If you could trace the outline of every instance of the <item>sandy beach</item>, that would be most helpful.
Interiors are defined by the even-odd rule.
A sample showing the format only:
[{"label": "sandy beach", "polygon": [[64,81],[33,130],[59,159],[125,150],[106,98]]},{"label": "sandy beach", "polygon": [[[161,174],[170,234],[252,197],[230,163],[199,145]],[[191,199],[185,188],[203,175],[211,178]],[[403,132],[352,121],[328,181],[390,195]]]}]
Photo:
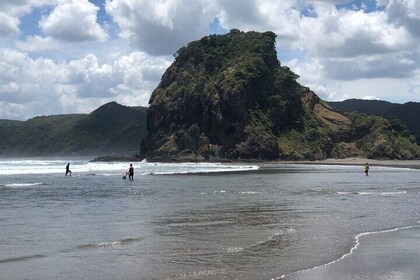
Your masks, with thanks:
[{"label": "sandy beach", "polygon": [[379,166],[397,167],[402,168],[407,168],[420,169],[420,160],[378,160],[363,158],[347,158],[343,159],[329,159],[318,161],[288,161],[284,163],[312,164],[316,164],[335,165],[364,165],[365,163],[369,163],[370,167]]},{"label": "sandy beach", "polygon": [[387,280],[398,279],[409,280],[420,279],[420,272],[418,268],[418,264],[420,260],[420,229],[418,225],[404,228],[387,230],[380,232],[375,232],[363,233],[357,236],[357,240],[351,251],[340,259],[318,267],[299,272],[284,277],[281,279],[296,280],[308,280],[339,279],[344,280],[363,279],[370,280],[374,279]]}]

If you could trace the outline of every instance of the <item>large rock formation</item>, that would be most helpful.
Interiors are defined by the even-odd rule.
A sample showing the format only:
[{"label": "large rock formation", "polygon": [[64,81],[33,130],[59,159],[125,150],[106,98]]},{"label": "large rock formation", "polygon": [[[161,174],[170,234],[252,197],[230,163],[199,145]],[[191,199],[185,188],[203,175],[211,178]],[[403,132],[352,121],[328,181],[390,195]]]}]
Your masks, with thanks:
[{"label": "large rock formation", "polygon": [[411,158],[418,156],[418,147],[414,144],[411,153],[401,153],[381,142],[381,155],[369,154],[366,147],[356,144],[357,137],[364,137],[359,132],[355,134],[354,117],[343,115],[335,111],[308,89],[296,82],[298,76],[288,68],[280,65],[275,50],[275,33],[241,32],[233,29],[228,35],[212,35],[190,43],[178,51],[174,62],[165,72],[159,85],[152,94],[147,115],[147,126],[148,134],[141,145],[142,154],[150,158],[180,160],[262,159],[321,159],[329,157],[343,157],[353,155],[382,157]]}]

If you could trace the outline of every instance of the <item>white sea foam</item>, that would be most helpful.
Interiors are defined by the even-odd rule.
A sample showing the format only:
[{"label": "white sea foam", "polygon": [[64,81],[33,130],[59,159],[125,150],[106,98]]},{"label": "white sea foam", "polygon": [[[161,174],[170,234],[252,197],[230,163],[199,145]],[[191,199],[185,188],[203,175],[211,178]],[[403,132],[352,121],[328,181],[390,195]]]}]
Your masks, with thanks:
[{"label": "white sea foam", "polygon": [[271,242],[275,240],[276,240],[282,236],[288,235],[292,235],[297,231],[293,228],[286,228],[284,229],[275,231],[271,232],[271,233],[267,238],[245,248],[245,249],[260,246]]},{"label": "white sea foam", "polygon": [[227,192],[224,190],[220,190],[218,191],[214,191],[213,194],[222,194]]},{"label": "white sea foam", "polygon": [[405,194],[408,192],[404,190],[397,190],[395,191],[337,191],[336,193],[340,195],[381,195],[387,196],[392,195],[398,195]]},{"label": "white sea foam", "polygon": [[199,164],[191,163],[178,163],[174,164],[161,164],[152,166],[152,170],[151,174],[156,175],[164,175],[189,174],[210,173],[233,172],[249,171],[253,170],[257,170],[260,168],[257,166],[252,166],[230,165],[226,165],[215,163],[197,163]]},{"label": "white sea foam", "polygon": [[137,242],[143,240],[140,238],[130,238],[126,239],[107,242],[97,242],[89,244],[81,245],[80,245],[75,248],[80,249],[97,249],[111,247],[118,246],[122,246],[127,245],[131,243]]},{"label": "white sea foam", "polygon": [[241,247],[231,247],[233,248],[228,248],[227,251],[229,253],[239,253],[243,251],[245,249]]},{"label": "white sea foam", "polygon": [[[8,160],[6,161],[0,161],[0,175],[38,174],[64,174],[67,163],[71,163],[70,170],[75,174],[87,173],[91,175],[112,176],[120,175],[124,172],[128,170],[129,162],[90,162],[86,160],[20,160],[12,161]],[[141,162],[136,162],[132,163],[135,170],[135,174],[144,175],[162,175],[185,174],[211,173],[228,172],[235,172],[256,170],[260,167],[254,166],[234,164],[229,165],[220,163],[149,163],[144,160]]]},{"label": "white sea foam", "polygon": [[243,195],[251,195],[258,194],[258,192],[252,191],[241,191],[243,192],[238,192],[238,194]]},{"label": "white sea foam", "polygon": [[358,192],[358,194],[363,195],[394,195],[405,194],[408,192],[404,191],[386,191],[382,192]]},{"label": "white sea foam", "polygon": [[216,195],[225,194],[228,192],[224,190],[215,190],[217,191],[207,192],[203,192],[200,194],[205,195]]},{"label": "white sea foam", "polygon": [[312,271],[320,268],[334,264],[348,257],[354,253],[360,245],[360,238],[364,236],[383,233],[394,232],[400,230],[416,228],[420,227],[420,225],[411,225],[409,226],[399,227],[386,230],[360,233],[354,237],[355,243],[355,245],[351,248],[349,252],[343,255],[338,259],[332,261],[325,264],[306,269],[290,273],[289,274],[280,276],[280,277],[274,278],[271,280],[278,280],[283,279],[291,275],[300,273],[308,271]]},{"label": "white sea foam", "polygon": [[38,183],[16,183],[6,184],[3,186],[7,187],[12,188],[24,187],[27,187],[43,185],[45,184],[40,182]]},{"label": "white sea foam", "polygon": [[346,191],[337,191],[337,194],[343,195],[352,194],[352,192]]}]

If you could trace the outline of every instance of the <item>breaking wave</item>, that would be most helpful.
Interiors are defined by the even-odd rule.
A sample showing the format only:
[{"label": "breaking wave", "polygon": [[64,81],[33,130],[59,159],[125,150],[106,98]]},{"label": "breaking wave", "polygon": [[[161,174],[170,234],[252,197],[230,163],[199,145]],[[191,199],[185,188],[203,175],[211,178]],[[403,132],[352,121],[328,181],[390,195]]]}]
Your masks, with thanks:
[{"label": "breaking wave", "polygon": [[140,238],[129,238],[127,239],[119,240],[115,241],[105,242],[97,242],[89,244],[80,245],[75,248],[79,249],[98,249],[110,247],[121,246],[127,245],[132,243],[137,242],[143,240]]},{"label": "breaking wave", "polygon": [[28,187],[36,186],[45,185],[44,183],[40,182],[38,183],[14,183],[2,185],[5,187],[11,188]]},{"label": "breaking wave", "polygon": [[32,259],[43,258],[48,257],[45,255],[31,255],[29,256],[14,257],[12,258],[0,259],[0,264],[3,263],[18,262],[23,261],[27,261]]},{"label": "breaking wave", "polygon": [[[87,176],[119,176],[128,170],[130,162],[90,162],[87,160],[16,160],[14,161],[4,160],[0,162],[0,175],[38,174],[64,174],[67,163],[70,163],[70,169],[74,175],[79,174],[83,174]],[[256,170],[259,169],[259,166],[235,164],[209,163],[151,163],[145,161],[132,163],[135,170],[135,174],[144,175],[164,175],[187,174],[200,174],[226,172],[236,172]]]}]

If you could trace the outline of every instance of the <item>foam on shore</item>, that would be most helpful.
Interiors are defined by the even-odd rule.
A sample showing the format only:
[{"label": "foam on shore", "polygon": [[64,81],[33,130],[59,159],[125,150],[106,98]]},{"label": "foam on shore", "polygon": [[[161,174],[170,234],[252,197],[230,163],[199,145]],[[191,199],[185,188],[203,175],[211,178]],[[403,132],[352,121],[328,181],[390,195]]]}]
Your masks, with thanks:
[{"label": "foam on shore", "polygon": [[355,244],[349,251],[340,258],[319,266],[295,272],[276,278],[277,279],[297,280],[338,279],[344,280],[357,279],[397,279],[392,276],[398,274],[399,279],[420,279],[420,271],[417,264],[420,263],[420,225],[413,225],[380,231],[366,232],[358,234],[355,238]]}]

